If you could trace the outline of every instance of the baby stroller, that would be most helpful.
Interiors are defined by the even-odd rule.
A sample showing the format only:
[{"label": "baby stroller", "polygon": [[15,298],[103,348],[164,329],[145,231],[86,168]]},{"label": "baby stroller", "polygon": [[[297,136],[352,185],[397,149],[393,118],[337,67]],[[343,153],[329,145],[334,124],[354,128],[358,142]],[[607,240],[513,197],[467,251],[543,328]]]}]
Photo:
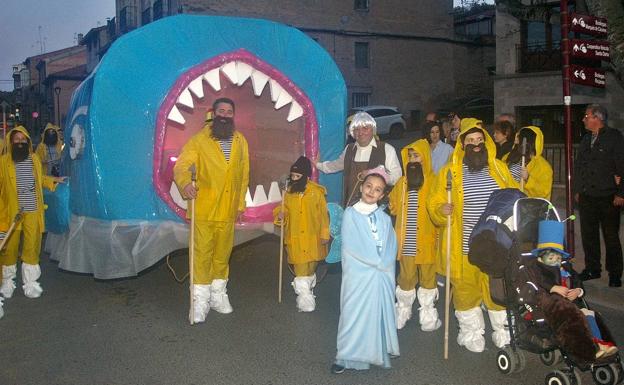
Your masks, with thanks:
[{"label": "baby stroller", "polygon": [[[516,189],[504,189],[493,193],[483,214],[473,231],[470,244],[469,260],[490,276],[490,290],[493,301],[506,308],[511,343],[498,351],[496,360],[499,371],[506,374],[522,371],[526,364],[525,352],[539,354],[541,362],[548,366],[563,364],[561,369],[553,370],[545,376],[545,385],[581,385],[579,371],[591,371],[595,383],[602,385],[623,383],[624,372],[620,358],[617,353],[608,357],[587,361],[578,359],[557,342],[551,328],[542,317],[534,315],[540,313],[526,301],[525,291],[521,290],[522,282],[522,269],[528,260],[535,258],[530,252],[536,248],[538,239],[538,223],[543,220],[560,220],[558,213],[549,201],[539,198],[528,198]],[[612,336],[597,311],[595,315],[604,339],[614,343]],[[583,307],[589,308],[583,299]]]}]

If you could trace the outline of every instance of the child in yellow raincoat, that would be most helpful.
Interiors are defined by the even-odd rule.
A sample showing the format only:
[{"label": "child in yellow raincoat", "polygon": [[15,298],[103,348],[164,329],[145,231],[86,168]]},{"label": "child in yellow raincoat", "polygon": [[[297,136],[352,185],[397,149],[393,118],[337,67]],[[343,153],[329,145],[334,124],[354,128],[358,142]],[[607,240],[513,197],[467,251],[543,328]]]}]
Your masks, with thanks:
[{"label": "child in yellow raincoat", "polygon": [[62,153],[64,146],[60,132],[60,128],[54,124],[48,123],[45,128],[41,136],[41,140],[36,149],[36,153],[41,162],[46,175],[60,176],[60,164],[62,156]]},{"label": "child in yellow raincoat", "polygon": [[[439,295],[436,282],[435,254],[436,250],[436,229],[429,216],[426,205],[434,176],[432,166],[429,143],[424,138],[402,148],[401,152],[404,174],[397,182],[389,195],[391,214],[396,216],[395,229],[399,240],[398,245],[398,256],[400,267],[396,290],[396,310],[397,328],[402,329],[407,321],[411,318],[413,303],[417,296],[420,305],[419,312],[419,319],[422,331],[434,331],[442,325],[434,305]],[[416,284],[420,285],[416,291]]]},{"label": "child in yellow raincoat", "polygon": [[[510,171],[516,181],[520,184],[520,178],[524,179],[523,188],[525,194],[530,197],[550,199],[551,195],[553,180],[553,169],[546,159],[542,156],[544,141],[542,130],[535,126],[528,126],[520,129],[516,137],[515,144],[510,153],[508,153],[502,160],[507,162]],[[522,142],[526,138],[525,168],[521,168],[522,148]]]},{"label": "child in yellow raincoat", "polygon": [[300,156],[290,169],[290,182],[284,198],[284,213],[281,213],[281,206],[276,207],[273,212],[276,224],[282,225],[282,218],[285,225],[285,243],[288,253],[288,262],[294,266],[295,276],[292,285],[297,296],[296,302],[299,312],[310,312],[315,310],[315,297],[312,293],[316,283],[316,277],[315,273],[318,262],[324,259],[327,253],[327,244],[330,238],[329,227],[329,219],[325,195],[325,188],[310,180],[312,170],[310,161],[307,157]]}]

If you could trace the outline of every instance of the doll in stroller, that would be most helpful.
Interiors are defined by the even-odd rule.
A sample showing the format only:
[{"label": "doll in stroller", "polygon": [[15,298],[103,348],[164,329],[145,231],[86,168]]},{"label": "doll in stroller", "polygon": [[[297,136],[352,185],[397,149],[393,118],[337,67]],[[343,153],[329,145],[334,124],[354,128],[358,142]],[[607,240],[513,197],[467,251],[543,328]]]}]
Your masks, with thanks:
[{"label": "doll in stroller", "polygon": [[[581,385],[579,371],[591,371],[595,384],[618,384],[624,380],[624,374],[616,343],[599,313],[591,309],[585,300],[585,292],[572,266],[571,256],[564,249],[564,225],[553,205],[545,199],[519,197],[510,205],[493,205],[499,209],[506,206],[511,208],[494,214],[486,208],[483,220],[495,220],[495,232],[506,232],[512,243],[505,247],[506,253],[500,253],[501,247],[492,247],[492,243],[505,244],[504,237],[484,231],[473,233],[471,247],[473,254],[481,255],[474,263],[490,275],[490,288],[493,300],[506,307],[511,343],[497,353],[497,368],[505,375],[523,370],[526,363],[525,352],[539,354],[542,362],[548,366],[563,364],[563,368],[547,373],[545,384]],[[502,261],[485,263],[488,257],[483,257],[485,249],[497,251],[499,257],[503,255]],[[493,194],[488,205],[498,198],[509,199],[509,194]],[[472,244],[482,246],[473,248]]]}]

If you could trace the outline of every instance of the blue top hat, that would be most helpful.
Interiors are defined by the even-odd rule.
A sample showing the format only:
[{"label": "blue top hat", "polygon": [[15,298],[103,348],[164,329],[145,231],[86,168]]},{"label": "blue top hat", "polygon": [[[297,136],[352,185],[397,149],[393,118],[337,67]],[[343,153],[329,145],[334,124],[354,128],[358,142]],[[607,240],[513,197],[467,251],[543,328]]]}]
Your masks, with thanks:
[{"label": "blue top hat", "polygon": [[564,235],[565,227],[563,222],[551,220],[544,220],[539,222],[538,228],[539,228],[537,248],[532,251],[533,255],[537,256],[541,251],[549,249],[556,250],[562,254],[564,258],[568,258],[569,254],[564,249]]}]

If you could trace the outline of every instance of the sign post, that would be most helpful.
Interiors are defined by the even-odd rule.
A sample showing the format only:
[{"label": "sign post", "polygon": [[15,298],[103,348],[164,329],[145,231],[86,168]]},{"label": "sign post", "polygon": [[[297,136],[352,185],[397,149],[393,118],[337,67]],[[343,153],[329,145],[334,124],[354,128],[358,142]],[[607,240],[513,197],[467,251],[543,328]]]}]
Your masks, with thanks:
[{"label": "sign post", "polygon": [[9,105],[6,101],[2,101],[0,104],[1,108],[2,106],[2,110],[3,132],[3,137],[6,137],[7,126],[6,117],[6,110]]},{"label": "sign post", "polygon": [[[599,38],[606,38],[608,31],[607,19],[592,16],[573,13],[568,16],[568,0],[561,0],[560,4],[561,16],[562,77],[563,81],[565,139],[565,150],[567,177],[566,184],[566,216],[573,215],[574,201],[572,187],[572,176],[573,159],[571,115],[572,98],[571,93],[571,82],[577,84],[603,89],[606,85],[605,71],[589,66],[583,66],[569,63],[571,58],[598,61],[610,61],[610,47],[608,42],[604,40],[569,39],[569,32],[575,32],[593,36]],[[566,232],[567,245],[569,253],[574,253],[574,223],[568,220]]]}]

